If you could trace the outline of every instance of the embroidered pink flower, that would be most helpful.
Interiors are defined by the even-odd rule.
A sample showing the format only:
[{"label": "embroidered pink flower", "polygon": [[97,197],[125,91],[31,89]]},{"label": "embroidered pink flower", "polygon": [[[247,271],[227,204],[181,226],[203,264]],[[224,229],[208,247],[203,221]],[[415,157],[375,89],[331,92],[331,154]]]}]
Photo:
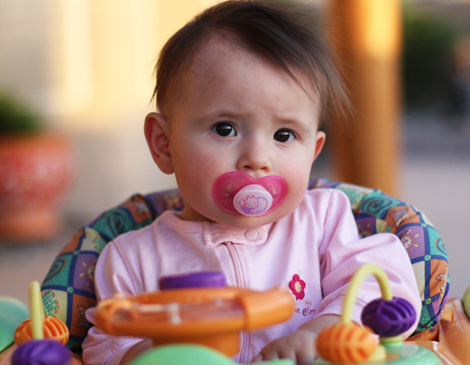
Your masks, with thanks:
[{"label": "embroidered pink flower", "polygon": [[304,290],[306,285],[305,281],[301,280],[299,276],[300,275],[295,274],[292,279],[289,283],[289,287],[291,290],[296,299],[296,300],[300,300],[304,298],[305,294]]}]

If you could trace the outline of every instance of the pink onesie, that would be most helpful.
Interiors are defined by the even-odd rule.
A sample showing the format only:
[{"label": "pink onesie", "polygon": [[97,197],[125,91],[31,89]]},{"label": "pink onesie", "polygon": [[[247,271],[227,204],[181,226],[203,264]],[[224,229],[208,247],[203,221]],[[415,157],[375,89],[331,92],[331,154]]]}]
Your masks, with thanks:
[{"label": "pink onesie", "polygon": [[[350,278],[361,264],[373,261],[383,267],[389,278],[393,295],[403,297],[412,303],[419,319],[421,307],[420,297],[409,258],[403,246],[397,237],[391,234],[379,234],[360,240],[348,197],[340,191],[329,189],[315,189],[307,192],[301,204],[293,213],[274,223],[254,229],[242,230],[207,222],[181,221],[176,212],[166,212],[149,226],[121,235],[107,245],[101,254],[96,266],[95,277],[97,300],[103,300],[117,292],[126,292],[132,295],[158,290],[158,277],[197,271],[224,271],[228,285],[260,290],[266,290],[275,286],[282,286],[291,291],[296,303],[295,313],[289,321],[264,329],[248,333],[242,332],[240,351],[234,359],[241,363],[247,363],[270,341],[292,332],[305,322],[320,315],[341,313],[343,297]],[[124,353],[140,338],[108,336],[93,326],[83,344],[84,364],[118,364]],[[360,311],[366,303],[380,296],[380,288],[372,275],[362,285],[356,303],[353,319],[360,324]],[[94,308],[87,311],[87,317],[93,324]],[[413,331],[414,327],[407,332],[407,336]]]}]

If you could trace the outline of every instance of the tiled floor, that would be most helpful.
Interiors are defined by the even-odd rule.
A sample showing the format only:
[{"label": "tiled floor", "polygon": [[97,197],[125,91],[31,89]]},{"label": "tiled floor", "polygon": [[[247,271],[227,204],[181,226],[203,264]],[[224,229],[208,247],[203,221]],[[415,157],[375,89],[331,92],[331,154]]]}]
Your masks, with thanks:
[{"label": "tiled floor", "polygon": [[[468,228],[469,224],[468,220],[470,204],[470,126],[457,132],[450,132],[438,126],[432,130],[418,125],[407,129],[404,134],[404,140],[407,147],[403,160],[402,180],[402,192],[400,198],[424,211],[440,233],[447,248],[450,262],[451,297],[460,297],[470,282],[470,249]],[[71,219],[75,214],[69,206],[66,215],[69,219],[62,234],[52,242],[29,245],[0,245],[0,295],[12,296],[27,303],[27,289],[29,282],[35,280],[42,281],[45,276],[54,257],[71,236],[73,232],[87,220],[93,218],[96,212],[91,213],[86,217]],[[128,197],[117,194],[114,203],[118,203]]]}]

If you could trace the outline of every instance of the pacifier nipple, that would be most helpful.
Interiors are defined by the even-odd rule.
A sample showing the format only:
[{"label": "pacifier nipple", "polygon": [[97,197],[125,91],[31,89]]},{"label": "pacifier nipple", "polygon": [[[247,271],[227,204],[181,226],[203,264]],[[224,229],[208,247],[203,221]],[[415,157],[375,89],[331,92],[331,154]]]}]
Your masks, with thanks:
[{"label": "pacifier nipple", "polygon": [[255,184],[251,184],[242,188],[234,197],[233,204],[235,209],[241,214],[247,216],[260,216],[267,212],[271,208],[273,201],[273,199],[271,195],[265,188],[260,185]]}]

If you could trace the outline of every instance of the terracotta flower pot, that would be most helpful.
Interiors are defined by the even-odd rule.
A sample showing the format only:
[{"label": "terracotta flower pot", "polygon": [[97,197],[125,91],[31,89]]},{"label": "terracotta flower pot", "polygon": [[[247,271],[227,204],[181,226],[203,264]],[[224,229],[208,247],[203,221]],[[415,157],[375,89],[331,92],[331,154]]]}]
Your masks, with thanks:
[{"label": "terracotta flower pot", "polygon": [[72,144],[66,137],[51,133],[39,133],[28,135],[0,136],[0,242],[30,242],[43,241],[53,238],[58,232],[61,226],[61,205],[65,196],[71,185],[74,168],[74,156]]}]

